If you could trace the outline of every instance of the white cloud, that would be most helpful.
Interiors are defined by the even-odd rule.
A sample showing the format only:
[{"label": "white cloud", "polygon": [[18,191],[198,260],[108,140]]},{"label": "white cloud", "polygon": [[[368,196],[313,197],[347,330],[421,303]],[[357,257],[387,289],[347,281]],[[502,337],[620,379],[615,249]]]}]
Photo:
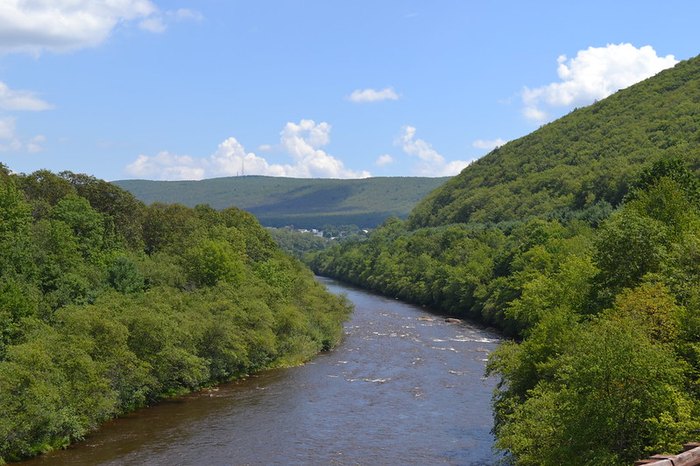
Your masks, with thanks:
[{"label": "white cloud", "polygon": [[365,103],[389,100],[397,100],[401,97],[395,92],[393,88],[389,87],[381,90],[377,90],[369,88],[361,90],[359,89],[352,92],[348,98],[351,101],[357,103]]},{"label": "white cloud", "polygon": [[526,87],[521,95],[524,105],[523,113],[526,118],[541,122],[549,118],[547,110],[556,107],[570,107],[576,105],[587,105],[598,99],[604,98],[619,90],[652,76],[665,69],[672,67],[678,62],[672,54],[661,58],[651,46],[635,47],[627,42],[619,44],[609,44],[604,47],[592,47],[578,52],[575,58],[570,59],[563,55],[559,57],[557,73],[561,81],[532,89]]},{"label": "white cloud", "polygon": [[539,122],[543,122],[547,120],[549,116],[546,112],[534,106],[526,106],[523,110],[523,115],[529,120]]},{"label": "white cloud", "polygon": [[233,137],[229,137],[219,145],[216,152],[208,159],[202,160],[203,164],[206,168],[206,177],[228,176],[239,175],[257,175],[280,176],[287,176],[287,167],[282,165],[269,164],[266,159],[259,157],[253,153],[247,153],[242,145]]},{"label": "white cloud", "polygon": [[16,132],[15,119],[10,117],[6,117],[4,118],[0,118],[0,144],[9,144],[9,142],[17,140]]},{"label": "white cloud", "polygon": [[497,147],[504,145],[507,141],[501,138],[495,138],[497,139],[490,140],[478,139],[473,142],[472,145],[474,148],[486,150],[491,150]]},{"label": "white cloud", "polygon": [[458,174],[461,170],[467,166],[469,162],[460,160],[448,161],[432,147],[429,143],[424,140],[415,138],[416,128],[411,126],[405,126],[401,135],[394,143],[401,147],[405,153],[418,158],[419,162],[414,168],[415,173],[422,176],[450,176]]},{"label": "white cloud", "polygon": [[176,22],[193,21],[197,22],[203,20],[203,15],[199,12],[193,10],[181,8],[173,11],[167,11],[163,13],[159,12],[143,19],[139,24],[140,28],[149,32],[156,33],[162,33],[166,31],[169,23]]},{"label": "white cloud", "polygon": [[193,10],[182,8],[172,11],[167,12],[167,15],[177,21],[199,21],[203,20],[203,16],[200,12]]},{"label": "white cloud", "polygon": [[154,33],[161,33],[165,32],[167,28],[164,22],[162,17],[154,16],[155,17],[150,17],[143,20],[139,23],[139,28],[146,31]]},{"label": "white cloud", "polygon": [[183,156],[170,153],[166,151],[163,151],[154,156],[139,155],[135,161],[126,167],[127,173],[134,176],[144,178],[149,178],[154,177],[161,180],[172,179],[200,179],[204,177],[204,168],[200,166],[200,161],[188,156]]},{"label": "white cloud", "polygon": [[51,105],[35,96],[34,93],[27,91],[19,91],[10,89],[7,85],[0,81],[0,109],[14,111],[40,111],[50,109]]},{"label": "white cloud", "polygon": [[382,154],[384,155],[379,156],[375,162],[375,165],[382,167],[393,163],[394,159],[391,155],[387,154]]},{"label": "white cloud", "polygon": [[47,139],[42,135],[35,136],[25,143],[16,132],[16,120],[12,117],[0,117],[0,152],[21,152],[25,151],[31,153],[39,152],[43,149],[42,145]]},{"label": "white cloud", "polygon": [[137,159],[126,167],[126,171],[129,175],[143,178],[166,179],[198,179],[222,176],[244,175],[258,175],[298,177],[351,178],[369,177],[370,173],[366,171],[355,171],[347,169],[341,161],[320,149],[329,143],[331,126],[325,122],[317,124],[312,120],[302,120],[298,123],[288,122],[280,133],[280,146],[291,156],[293,164],[271,164],[266,159],[246,150],[235,138],[231,137],[222,142],[210,157],[195,157],[175,155],[168,152],[162,152],[154,156],[139,155]]},{"label": "white cloud", "polygon": [[139,21],[139,28],[156,33],[164,32],[169,21],[202,20],[202,15],[196,11],[185,9],[161,12],[151,0],[3,0],[0,3],[0,52],[25,52],[37,54],[43,51],[62,52],[99,45],[107,39],[112,31],[120,25],[133,21]]},{"label": "white cloud", "polygon": [[[17,133],[16,126],[16,119],[11,116],[6,116],[0,115],[0,151],[10,151],[15,152],[26,151],[31,153],[35,153],[43,150],[42,144],[45,140],[43,135],[36,136],[24,143]],[[10,89],[6,84],[0,81],[0,110],[9,111],[40,111],[52,108],[50,104],[35,96],[33,92]]]},{"label": "white cloud", "polygon": [[37,153],[43,151],[43,144],[46,140],[46,137],[43,135],[37,135],[29,140],[26,145],[26,148],[29,153]]}]

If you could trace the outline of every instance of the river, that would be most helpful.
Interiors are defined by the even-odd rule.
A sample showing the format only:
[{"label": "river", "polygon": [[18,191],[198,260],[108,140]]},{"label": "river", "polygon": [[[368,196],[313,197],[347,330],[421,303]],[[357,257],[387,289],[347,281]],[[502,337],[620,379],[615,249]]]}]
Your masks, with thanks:
[{"label": "river", "polygon": [[161,403],[107,423],[80,444],[21,463],[26,466],[135,465],[385,465],[493,465],[497,457],[492,451],[490,397],[496,380],[483,377],[485,359],[499,342],[496,334],[466,323],[448,323],[441,317],[414,306],[349,287],[328,279],[320,279],[332,293],[345,293],[355,306],[355,313],[346,324],[344,342],[333,351],[320,355],[304,366],[266,372],[247,379]]}]

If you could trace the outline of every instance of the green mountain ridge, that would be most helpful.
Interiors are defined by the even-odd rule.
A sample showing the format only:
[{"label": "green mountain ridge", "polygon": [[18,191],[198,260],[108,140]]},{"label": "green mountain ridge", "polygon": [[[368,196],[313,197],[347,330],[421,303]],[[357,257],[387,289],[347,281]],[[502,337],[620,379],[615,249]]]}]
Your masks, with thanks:
[{"label": "green mountain ridge", "polygon": [[380,177],[361,179],[309,179],[255,176],[217,178],[195,181],[167,181],[125,180],[113,181],[116,185],[131,192],[139,199],[148,204],[155,202],[178,203],[191,207],[200,204],[208,204],[217,210],[235,206],[253,213],[263,225],[279,227],[289,225],[306,228],[320,228],[327,224],[355,224],[365,227],[375,227],[391,216],[405,218],[418,201],[431,191],[445,182],[449,178],[405,177]]},{"label": "green mountain ridge", "polygon": [[683,158],[695,172],[700,172],[700,59],[694,58],[588,106],[577,110],[523,137],[503,145],[472,164],[418,204],[410,216],[410,227],[435,226],[453,223],[510,221],[560,210],[580,210],[602,202],[617,205],[623,198],[630,180],[644,165],[660,159],[674,156]]}]

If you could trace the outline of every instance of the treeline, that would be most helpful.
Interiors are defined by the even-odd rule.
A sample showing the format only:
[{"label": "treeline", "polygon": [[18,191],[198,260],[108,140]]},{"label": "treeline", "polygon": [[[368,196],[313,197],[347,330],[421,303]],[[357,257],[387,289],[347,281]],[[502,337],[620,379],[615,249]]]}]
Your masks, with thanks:
[{"label": "treeline", "polygon": [[39,171],[29,175],[13,174],[0,164],[0,462],[19,459],[64,446],[90,432],[107,419],[167,397],[243,376],[265,368],[296,364],[337,343],[342,335],[341,322],[349,315],[349,303],[328,293],[299,262],[283,254],[253,216],[234,207],[218,211],[203,205],[192,208],[176,205],[155,204],[148,207],[115,185],[85,175]]},{"label": "treeline", "polygon": [[683,442],[700,437],[700,185],[697,175],[676,158],[653,163],[632,179],[620,207],[613,210],[608,202],[564,214],[551,213],[526,220],[495,223],[467,223],[411,229],[409,223],[394,219],[372,233],[368,240],[336,245],[312,258],[312,267],[320,274],[336,277],[391,296],[441,309],[448,313],[494,325],[520,341],[503,344],[490,358],[488,371],[502,378],[494,397],[497,443],[517,465],[623,465],[652,453],[677,450]]},{"label": "treeline", "polygon": [[330,245],[330,239],[324,237],[320,237],[313,233],[308,231],[304,232],[295,230],[291,228],[269,228],[268,231],[279,246],[284,251],[299,259],[303,258],[306,253],[317,251],[321,251]]},{"label": "treeline", "polygon": [[357,225],[351,224],[349,225],[324,225],[321,231],[323,236],[318,236],[312,232],[296,230],[292,227],[276,228],[268,228],[268,231],[283,251],[284,251],[299,259],[303,260],[307,254],[320,251],[339,241],[349,241],[367,237],[368,229],[361,229]]}]

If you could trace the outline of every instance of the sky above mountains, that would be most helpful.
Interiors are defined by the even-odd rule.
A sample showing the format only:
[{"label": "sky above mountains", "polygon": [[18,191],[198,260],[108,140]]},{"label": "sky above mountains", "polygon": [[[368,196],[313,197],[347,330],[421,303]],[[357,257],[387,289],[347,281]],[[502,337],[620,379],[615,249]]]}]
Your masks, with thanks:
[{"label": "sky above mountains", "polygon": [[439,0],[330,1],[136,0],[1,0],[0,5],[0,161],[16,171],[28,173],[41,168],[89,173],[102,178],[192,179],[255,174],[298,177],[435,176],[452,175],[495,147],[525,134],[577,107],[589,104],[700,53],[700,3],[694,1],[544,2]]}]

